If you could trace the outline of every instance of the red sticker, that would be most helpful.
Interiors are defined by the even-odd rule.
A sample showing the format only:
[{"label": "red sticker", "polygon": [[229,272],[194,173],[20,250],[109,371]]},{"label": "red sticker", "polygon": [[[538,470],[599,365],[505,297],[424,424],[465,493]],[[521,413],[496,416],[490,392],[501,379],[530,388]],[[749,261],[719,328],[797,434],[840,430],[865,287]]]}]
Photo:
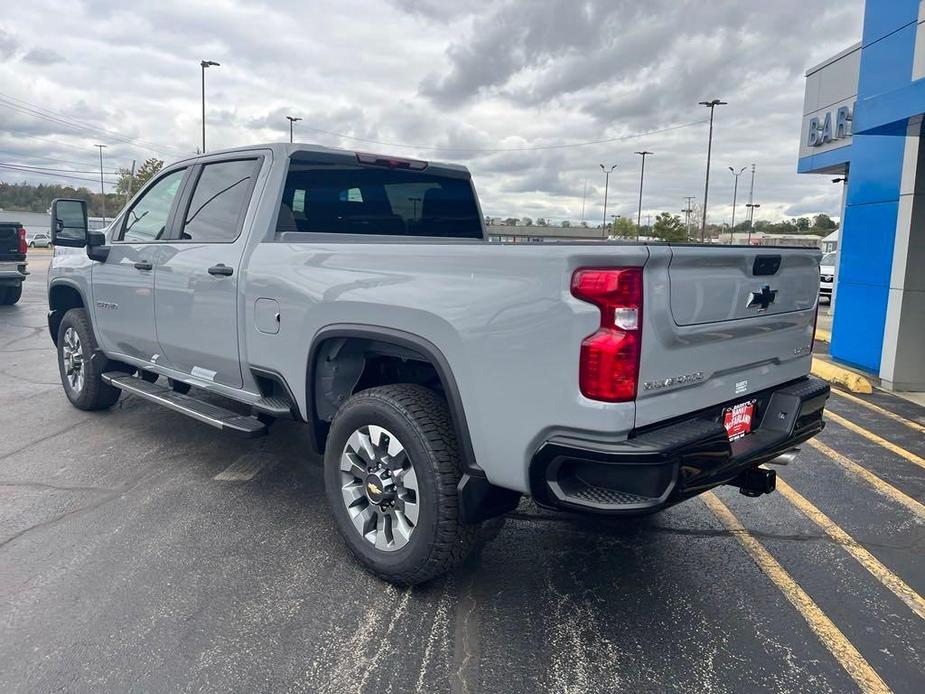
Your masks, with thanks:
[{"label": "red sticker", "polygon": [[755,400],[741,403],[724,410],[724,426],[730,441],[734,441],[743,437],[751,432],[754,412]]}]

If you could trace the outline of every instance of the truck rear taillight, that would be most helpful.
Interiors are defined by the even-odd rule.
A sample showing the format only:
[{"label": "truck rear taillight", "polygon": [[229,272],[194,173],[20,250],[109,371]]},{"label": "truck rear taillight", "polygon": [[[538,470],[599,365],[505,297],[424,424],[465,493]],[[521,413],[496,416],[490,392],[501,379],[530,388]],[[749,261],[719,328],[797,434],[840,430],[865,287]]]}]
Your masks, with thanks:
[{"label": "truck rear taillight", "polygon": [[19,254],[26,254],[28,250],[28,245],[26,239],[26,231],[24,227],[19,227],[18,231],[19,245]]},{"label": "truck rear taillight", "polygon": [[374,154],[356,152],[358,163],[371,166],[380,166],[395,169],[404,169],[420,171],[426,169],[428,165],[427,161],[409,159],[393,157],[386,157]]},{"label": "truck rear taillight", "polygon": [[581,394],[590,399],[608,402],[623,402],[635,400],[637,390],[641,342],[641,331],[643,300],[642,268],[584,268],[576,271],[572,277],[571,292],[577,299],[596,305],[600,310],[600,327],[594,334],[584,339],[581,345],[579,369],[579,383]]}]

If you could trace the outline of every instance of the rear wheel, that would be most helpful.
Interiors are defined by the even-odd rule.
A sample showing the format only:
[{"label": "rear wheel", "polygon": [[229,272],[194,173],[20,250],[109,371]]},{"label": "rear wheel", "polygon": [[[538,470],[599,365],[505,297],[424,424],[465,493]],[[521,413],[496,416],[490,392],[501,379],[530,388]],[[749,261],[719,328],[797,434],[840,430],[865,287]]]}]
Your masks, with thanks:
[{"label": "rear wheel", "polygon": [[59,327],[57,344],[59,369],[64,390],[71,403],[80,410],[96,410],[110,408],[118,399],[122,391],[102,381],[99,360],[90,359],[97,350],[97,344],[84,309],[76,308],[68,311],[64,316]]},{"label": "rear wheel", "polygon": [[22,285],[21,283],[15,286],[0,287],[0,305],[12,305],[17,303],[21,297],[22,291]]},{"label": "rear wheel", "polygon": [[403,384],[378,387],[355,394],[340,408],[332,423],[325,454],[325,491],[337,525],[348,547],[363,565],[383,579],[402,585],[419,584],[443,573],[463,561],[478,540],[479,526],[459,523],[456,487],[460,477],[457,445],[446,402],[430,390],[418,385]]}]

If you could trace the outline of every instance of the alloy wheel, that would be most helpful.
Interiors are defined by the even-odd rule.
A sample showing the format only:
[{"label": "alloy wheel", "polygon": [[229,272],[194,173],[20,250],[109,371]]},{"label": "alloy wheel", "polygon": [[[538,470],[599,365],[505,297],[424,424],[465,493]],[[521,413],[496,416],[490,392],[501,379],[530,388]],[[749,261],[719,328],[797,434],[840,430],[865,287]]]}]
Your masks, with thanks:
[{"label": "alloy wheel", "polygon": [[355,430],[348,439],[341,456],[340,469],[342,499],[354,527],[363,538],[379,550],[394,551],[402,548],[408,543],[418,522],[420,503],[417,477],[408,454],[398,438],[380,426],[370,425]]},{"label": "alloy wheel", "polygon": [[79,336],[73,327],[68,327],[65,331],[63,338],[62,353],[67,381],[72,391],[78,394],[82,391],[84,380],[84,357]]}]

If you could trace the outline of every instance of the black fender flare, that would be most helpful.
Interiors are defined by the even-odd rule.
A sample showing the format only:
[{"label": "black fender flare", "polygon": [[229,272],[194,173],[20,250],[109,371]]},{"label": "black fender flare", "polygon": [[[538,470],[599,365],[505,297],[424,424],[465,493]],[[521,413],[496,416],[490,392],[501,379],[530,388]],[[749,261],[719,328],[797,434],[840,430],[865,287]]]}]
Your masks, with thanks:
[{"label": "black fender flare", "polygon": [[405,331],[387,327],[344,323],[325,326],[315,334],[309,351],[306,387],[306,418],[311,426],[316,451],[321,452],[320,439],[316,426],[318,419],[315,409],[313,392],[316,375],[316,364],[320,347],[326,341],[333,338],[358,338],[390,343],[416,352],[433,365],[444,389],[460,448],[462,472],[472,477],[485,479],[485,473],[476,461],[462,399],[451,367],[446,357],[438,347],[424,338]]}]

